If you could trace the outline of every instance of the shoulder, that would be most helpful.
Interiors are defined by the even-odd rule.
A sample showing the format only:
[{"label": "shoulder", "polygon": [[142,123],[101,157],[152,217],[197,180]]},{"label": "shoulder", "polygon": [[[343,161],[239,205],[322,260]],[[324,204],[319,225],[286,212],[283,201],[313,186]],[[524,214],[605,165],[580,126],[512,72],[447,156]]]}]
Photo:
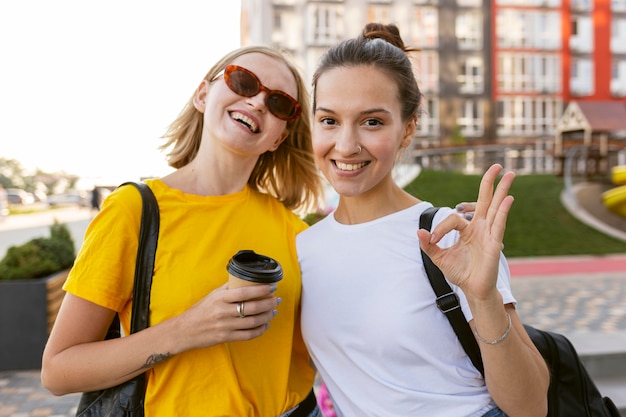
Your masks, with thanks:
[{"label": "shoulder", "polygon": [[136,212],[138,208],[142,206],[142,198],[138,189],[132,185],[124,183],[120,185],[108,196],[103,204],[103,210],[105,205],[112,210],[117,211],[130,213],[131,212]]}]

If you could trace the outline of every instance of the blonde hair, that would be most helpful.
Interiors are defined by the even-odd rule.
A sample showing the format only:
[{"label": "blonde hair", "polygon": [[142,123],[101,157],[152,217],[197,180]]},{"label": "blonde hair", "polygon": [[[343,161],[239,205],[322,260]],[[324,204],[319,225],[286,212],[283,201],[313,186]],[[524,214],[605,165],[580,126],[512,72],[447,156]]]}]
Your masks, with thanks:
[{"label": "blonde hair", "polygon": [[[289,209],[302,212],[316,208],[322,197],[322,182],[313,157],[311,134],[311,122],[309,96],[303,79],[295,65],[279,50],[264,46],[250,46],[237,49],[226,55],[211,68],[204,78],[207,82],[213,80],[227,65],[240,56],[252,53],[261,53],[286,63],[293,75],[298,88],[297,99],[302,108],[301,116],[287,124],[288,136],[274,152],[266,152],[260,156],[247,183],[252,189],[270,194],[279,200]],[[202,139],[203,121],[203,114],[196,109],[193,102],[196,93],[194,93],[178,116],[169,126],[163,136],[167,140],[159,149],[164,150],[171,148],[167,154],[168,164],[175,168],[180,168],[188,164],[196,157]]]}]

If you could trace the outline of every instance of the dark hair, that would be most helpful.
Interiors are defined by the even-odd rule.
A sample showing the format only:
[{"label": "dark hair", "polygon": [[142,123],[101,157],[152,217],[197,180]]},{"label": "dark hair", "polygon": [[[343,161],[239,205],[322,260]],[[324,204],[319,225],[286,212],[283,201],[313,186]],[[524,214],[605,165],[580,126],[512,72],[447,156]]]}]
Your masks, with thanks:
[{"label": "dark hair", "polygon": [[358,37],[344,41],[330,48],[322,57],[313,77],[312,83],[313,89],[313,109],[316,105],[316,88],[319,77],[329,70],[339,67],[364,66],[372,66],[378,68],[394,80],[398,88],[399,100],[402,105],[402,120],[407,120],[418,113],[422,94],[419,89],[408,53],[419,49],[407,47],[402,40],[398,27],[393,24],[368,23]]}]

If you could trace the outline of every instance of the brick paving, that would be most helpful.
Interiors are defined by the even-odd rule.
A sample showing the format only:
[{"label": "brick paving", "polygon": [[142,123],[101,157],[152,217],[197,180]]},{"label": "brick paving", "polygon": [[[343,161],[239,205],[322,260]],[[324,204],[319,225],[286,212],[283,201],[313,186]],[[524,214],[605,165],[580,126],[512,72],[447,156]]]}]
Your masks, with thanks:
[{"label": "brick paving", "polygon": [[567,334],[575,332],[626,333],[626,270],[621,273],[610,273],[554,276],[549,279],[541,278],[512,279],[513,294],[518,301],[518,313],[523,322],[539,328]]},{"label": "brick paving", "polygon": [[80,394],[73,394],[61,397],[55,397],[42,387],[39,378],[39,370],[33,370],[31,371],[0,371],[0,417],[67,417],[75,415],[75,408]]}]

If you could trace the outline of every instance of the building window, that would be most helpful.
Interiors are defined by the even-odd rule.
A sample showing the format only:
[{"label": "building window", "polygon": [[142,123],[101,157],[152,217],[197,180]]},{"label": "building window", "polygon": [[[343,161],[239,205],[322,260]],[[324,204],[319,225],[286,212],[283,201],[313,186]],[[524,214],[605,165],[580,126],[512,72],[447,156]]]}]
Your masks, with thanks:
[{"label": "building window", "polygon": [[310,22],[309,43],[314,45],[325,46],[330,46],[340,41],[343,37],[343,7],[339,5],[309,4],[308,15],[308,21]]},{"label": "building window", "polygon": [[556,124],[562,113],[562,103],[559,99],[538,97],[512,97],[499,99],[496,105],[496,114],[497,134],[500,136],[539,136],[552,135]]},{"label": "building window", "polygon": [[295,50],[301,47],[301,41],[297,39],[293,36],[289,36],[289,34],[299,31],[298,26],[301,19],[292,10],[278,9],[274,9],[274,26],[272,29],[272,43],[288,50]]},{"label": "building window", "polygon": [[368,22],[374,22],[386,24],[390,23],[389,15],[390,11],[390,7],[385,5],[370,5],[367,9],[367,16]]},{"label": "building window", "polygon": [[626,12],[626,0],[611,0],[611,10],[615,12]]},{"label": "building window", "polygon": [[435,92],[439,92],[439,65],[438,54],[434,51],[423,51],[415,54],[414,53],[413,60],[416,76],[420,90],[425,93]]},{"label": "building window", "polygon": [[496,0],[496,4],[500,6],[525,6],[546,7],[550,7],[555,8],[561,6],[561,0]]},{"label": "building window", "polygon": [[482,26],[482,13],[479,11],[460,11],[456,17],[455,28],[457,40],[459,48],[467,50],[470,49],[474,50],[481,49],[483,45]]},{"label": "building window", "polygon": [[572,16],[571,36],[569,40],[569,47],[573,52],[586,53],[592,52],[593,46],[593,29],[591,17],[587,16]]},{"label": "building window", "polygon": [[417,126],[416,136],[435,136],[439,135],[439,106],[437,98],[430,98],[422,97],[422,103],[421,105],[422,109]]},{"label": "building window", "polygon": [[611,94],[616,97],[626,97],[626,59],[614,59],[612,63],[612,71],[610,89],[611,87]]},{"label": "building window", "polygon": [[626,18],[622,18],[614,17],[611,24],[611,52],[616,53],[626,53]]},{"label": "building window", "polygon": [[466,137],[475,137],[482,136],[484,132],[484,108],[483,103],[476,100],[462,100],[461,107],[459,112],[460,116],[457,120],[457,123],[460,129],[461,134]]},{"label": "building window", "polygon": [[498,55],[497,64],[497,85],[500,92],[525,92],[548,93],[560,93],[562,89],[561,80],[561,57],[557,54],[525,53],[502,53]]},{"label": "building window", "polygon": [[482,1],[480,0],[457,0],[457,4],[460,6],[471,7],[479,7],[482,5]]},{"label": "building window", "polygon": [[481,57],[470,57],[461,62],[461,66],[458,77],[459,87],[459,91],[462,93],[482,93],[484,88],[483,69],[483,62]]},{"label": "building window", "polygon": [[434,48],[438,46],[438,15],[436,7],[415,7],[413,14],[414,18],[412,19],[410,28],[411,38],[411,44],[417,47],[424,48]]},{"label": "building window", "polygon": [[582,11],[586,12],[592,10],[592,1],[594,0],[571,0],[571,10],[574,11]]},{"label": "building window", "polygon": [[573,58],[572,60],[570,86],[571,94],[577,96],[585,96],[594,94],[593,82],[594,78],[593,69],[593,63],[591,59],[583,58]]},{"label": "building window", "polygon": [[[498,47],[503,48],[527,48],[547,50],[555,50],[560,49],[561,45],[560,30],[561,25],[560,14],[556,11],[505,9],[497,12],[496,21],[496,26]],[[559,27],[559,31],[554,29]]]}]

